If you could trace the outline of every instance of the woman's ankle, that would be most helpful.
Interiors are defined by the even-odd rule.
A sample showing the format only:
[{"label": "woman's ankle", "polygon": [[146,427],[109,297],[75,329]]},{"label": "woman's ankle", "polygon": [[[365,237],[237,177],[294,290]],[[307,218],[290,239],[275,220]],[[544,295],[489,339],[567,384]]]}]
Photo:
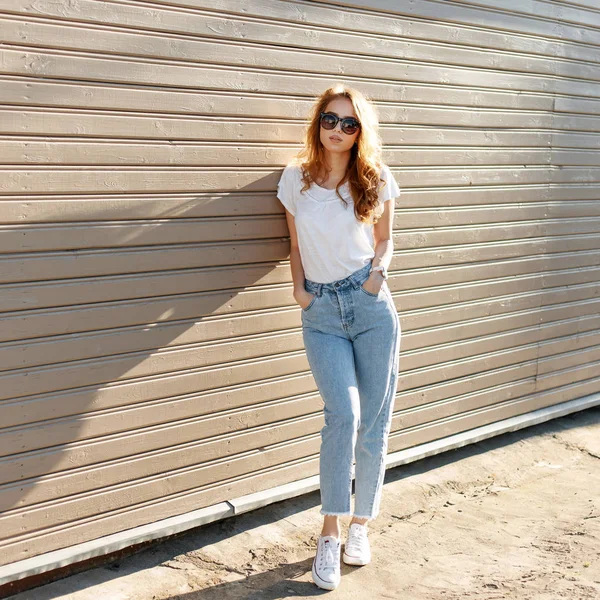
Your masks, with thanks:
[{"label": "woman's ankle", "polygon": [[324,521],[321,533],[322,536],[333,536],[339,538],[340,536],[340,529],[338,516],[334,515],[324,515]]},{"label": "woman's ankle", "polygon": [[340,531],[334,532],[336,531],[330,532],[326,532],[322,531],[320,535],[323,536],[330,536],[340,539]]}]

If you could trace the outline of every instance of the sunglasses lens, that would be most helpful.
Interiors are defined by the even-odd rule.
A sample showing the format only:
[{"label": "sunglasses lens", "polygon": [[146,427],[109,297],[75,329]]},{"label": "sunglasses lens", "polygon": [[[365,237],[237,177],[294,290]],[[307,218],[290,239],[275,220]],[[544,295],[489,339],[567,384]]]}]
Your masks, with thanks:
[{"label": "sunglasses lens", "polygon": [[347,134],[353,134],[357,132],[359,128],[359,125],[357,121],[353,120],[349,121],[346,121],[342,122],[342,131],[343,131]]},{"label": "sunglasses lens", "polygon": [[327,114],[326,114],[321,117],[321,124],[324,129],[330,130],[334,128],[336,124],[336,119],[333,115]]}]

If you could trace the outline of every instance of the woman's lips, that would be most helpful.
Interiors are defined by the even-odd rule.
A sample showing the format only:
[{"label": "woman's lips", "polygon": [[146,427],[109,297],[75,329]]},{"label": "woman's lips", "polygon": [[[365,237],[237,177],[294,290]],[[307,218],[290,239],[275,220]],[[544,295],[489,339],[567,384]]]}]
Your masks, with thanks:
[{"label": "woman's lips", "polygon": [[342,141],[341,138],[340,138],[336,136],[330,136],[330,138],[329,139],[334,142],[340,142]]}]

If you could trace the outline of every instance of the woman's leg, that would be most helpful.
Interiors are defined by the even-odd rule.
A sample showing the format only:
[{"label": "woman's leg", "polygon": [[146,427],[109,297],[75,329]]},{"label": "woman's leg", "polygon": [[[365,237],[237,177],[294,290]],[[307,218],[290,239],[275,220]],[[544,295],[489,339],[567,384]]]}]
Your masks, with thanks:
[{"label": "woman's leg", "polygon": [[[369,309],[373,308],[373,315],[365,329],[354,340],[353,344],[360,403],[360,426],[358,430],[355,452],[356,457],[354,522],[364,522],[377,516],[381,499],[389,434],[398,378],[399,354],[401,333],[399,319],[388,291],[384,288],[378,300],[366,297],[362,299],[366,317],[368,317]],[[365,294],[359,290],[359,294]]]},{"label": "woman's leg", "polygon": [[[323,332],[307,325],[302,329],[307,359],[324,404],[324,414],[325,426],[321,429],[320,472],[321,514],[334,517],[351,514],[352,468],[357,431],[360,415],[360,407],[354,361],[354,353],[351,341],[337,335]],[[337,529],[337,518],[325,520],[324,529]]]}]

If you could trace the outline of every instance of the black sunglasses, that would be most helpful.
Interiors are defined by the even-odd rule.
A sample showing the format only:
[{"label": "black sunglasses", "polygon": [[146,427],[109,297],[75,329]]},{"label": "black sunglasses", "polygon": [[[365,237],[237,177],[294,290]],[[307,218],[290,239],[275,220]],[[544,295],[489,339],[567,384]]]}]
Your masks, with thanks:
[{"label": "black sunglasses", "polygon": [[320,125],[327,130],[333,130],[337,125],[338,121],[341,121],[341,128],[344,133],[351,135],[357,132],[360,128],[360,122],[356,119],[352,117],[343,118],[343,119],[331,113],[321,112],[320,115]]}]

